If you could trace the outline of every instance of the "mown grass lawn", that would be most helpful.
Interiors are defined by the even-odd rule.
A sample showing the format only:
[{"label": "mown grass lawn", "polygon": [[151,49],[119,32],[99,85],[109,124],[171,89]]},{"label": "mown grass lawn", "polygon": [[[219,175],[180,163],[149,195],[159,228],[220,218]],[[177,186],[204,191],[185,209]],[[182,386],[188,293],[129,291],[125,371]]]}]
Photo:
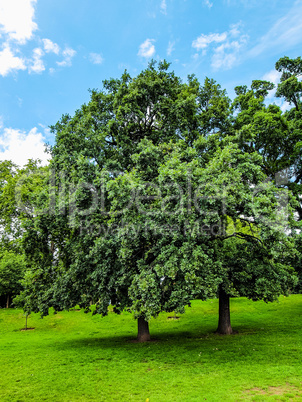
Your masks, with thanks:
[{"label": "mown grass lawn", "polygon": [[241,298],[231,300],[232,325],[237,334],[225,337],[216,335],[218,302],[214,300],[205,302],[195,301],[179,320],[167,319],[172,314],[163,314],[150,322],[150,331],[154,341],[143,344],[134,342],[137,328],[135,320],[127,313],[117,316],[111,313],[108,317],[103,318],[78,311],[63,312],[40,319],[39,315],[32,314],[27,324],[36,329],[28,331],[19,331],[24,327],[25,319],[21,310],[0,310],[0,401],[147,401],[229,401],[297,401],[302,399],[302,295],[292,295],[287,298],[281,297],[278,303],[269,304],[254,302]]}]

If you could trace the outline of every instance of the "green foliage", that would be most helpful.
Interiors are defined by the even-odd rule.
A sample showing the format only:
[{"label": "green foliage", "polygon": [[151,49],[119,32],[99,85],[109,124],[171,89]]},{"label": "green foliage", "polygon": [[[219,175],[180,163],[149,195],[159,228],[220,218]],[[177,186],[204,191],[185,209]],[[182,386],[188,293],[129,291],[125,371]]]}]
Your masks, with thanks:
[{"label": "green foliage", "polygon": [[40,167],[40,161],[29,160],[28,164],[21,168],[19,168],[10,161],[5,161],[0,163],[0,224],[2,228],[2,232],[1,243],[6,242],[6,247],[17,247],[17,244],[22,236],[22,222],[33,215],[37,197],[43,192],[43,186],[47,172],[47,167]]},{"label": "green foliage", "polygon": [[[56,144],[50,150],[52,155],[51,170],[55,183],[52,191],[57,200],[54,213],[51,217],[38,212],[36,218],[27,222],[23,243],[31,265],[43,268],[32,271],[27,281],[30,290],[26,291],[26,296],[33,308],[46,314],[49,306],[53,306],[57,309],[69,308],[78,303],[88,311],[92,299],[97,302],[97,311],[106,315],[109,302],[113,303],[117,312],[129,307],[136,313],[138,304],[136,299],[141,277],[154,279],[154,275],[147,275],[140,267],[151,263],[153,253],[158,257],[161,248],[170,241],[169,235],[160,244],[160,235],[140,234],[131,240],[125,233],[131,225],[135,230],[159,225],[142,214],[137,215],[133,209],[125,210],[123,216],[116,217],[117,210],[126,207],[134,187],[132,181],[141,189],[143,198],[145,184],[156,178],[163,156],[171,151],[173,142],[183,140],[183,146],[196,140],[202,130],[205,134],[217,130],[224,120],[222,116],[228,116],[229,101],[225,94],[213,80],[207,79],[203,88],[194,77],[190,77],[187,84],[182,84],[179,78],[168,71],[169,65],[165,62],[157,64],[153,63],[133,80],[126,71],[120,79],[105,81],[103,91],[92,90],[90,102],[75,113],[74,117],[64,116],[52,129],[56,136]],[[190,266],[186,263],[186,272],[179,271],[180,276],[168,285],[162,283],[162,278],[156,274],[156,291],[148,296],[158,298],[149,303],[148,312],[144,307],[141,313],[148,317],[155,315],[163,308],[183,310],[185,304],[189,302],[191,294],[185,278],[194,277],[190,272]],[[87,214],[94,197],[105,204],[109,214],[98,206]],[[35,298],[44,288],[48,289],[37,303]],[[174,281],[178,285],[183,281],[182,289],[172,289]],[[128,182],[127,172],[123,177],[113,168],[123,172],[131,171]],[[156,147],[168,140],[173,141],[161,149]],[[51,243],[56,253],[50,250]],[[214,294],[214,286],[209,294]]]},{"label": "green foliage", "polygon": [[[297,158],[296,145],[300,138],[300,134],[290,128],[288,121],[283,115],[279,107],[275,105],[264,106],[264,96],[267,95],[267,91],[263,90],[260,96],[255,88],[255,81],[253,81],[250,91],[246,89],[245,93],[238,93],[237,97],[234,101],[233,105],[239,112],[236,117],[234,124],[237,140],[241,149],[248,153],[257,152],[262,158],[262,168],[266,175],[274,178],[277,173],[289,168],[294,164]],[[263,81],[257,81],[258,85],[263,84]]]},{"label": "green foliage", "polygon": [[168,72],[169,64],[164,61],[159,63],[156,69],[156,62],[151,62],[147,69],[133,79],[126,71],[120,79],[113,79],[104,81],[102,90],[91,89],[91,98],[89,103],[83,106],[75,113],[74,117],[64,115],[60,121],[52,127],[52,131],[56,136],[56,144],[51,149],[53,164],[58,170],[70,171],[79,168],[79,164],[84,168],[87,174],[94,175],[96,166],[99,170],[104,167],[122,171],[132,166],[131,157],[140,141],[147,136],[155,145],[171,139],[178,140],[183,134],[192,142],[198,135],[198,125],[195,118],[196,108],[195,98],[198,89],[192,82],[188,85],[182,84],[179,78],[172,72]]},{"label": "green foliage", "polygon": [[[92,90],[89,103],[76,111],[73,117],[65,115],[51,128],[56,137],[55,145],[49,148],[52,158],[49,169],[43,177],[43,191],[35,175],[29,175],[30,185],[37,183],[34,199],[30,200],[25,181],[23,199],[36,209],[23,220],[23,244],[30,270],[25,277],[25,289],[20,298],[26,311],[37,311],[46,316],[50,307],[60,310],[73,308],[77,304],[88,312],[92,303],[96,306],[93,312],[106,315],[111,304],[115,313],[122,313],[125,309],[148,320],[163,311],[182,311],[196,297],[203,299],[214,297],[221,285],[229,295],[241,295],[256,300],[270,301],[289,291],[296,283],[291,256],[297,256],[293,235],[294,209],[300,211],[301,130],[297,113],[284,115],[276,105],[266,106],[265,98],[274,85],[266,81],[254,80],[250,89],[244,85],[235,89],[237,96],[232,105],[224,90],[214,81],[207,78],[202,86],[193,75],[184,83],[169,70],[169,63],[152,63],[134,79],[126,71],[120,78],[105,81],[101,90]],[[290,182],[279,181],[275,174],[288,168]]]},{"label": "green foliage", "polygon": [[278,85],[276,96],[285,98],[288,103],[293,103],[297,111],[301,111],[302,82],[298,80],[302,73],[302,61],[300,56],[295,59],[291,59],[286,56],[279,59],[276,64],[276,70],[282,73],[280,81],[282,81]]},{"label": "green foliage", "polygon": [[24,226],[28,220],[33,218],[35,207],[38,203],[38,199],[45,190],[43,186],[48,169],[40,166],[40,161],[29,160],[27,164],[21,169],[9,161],[4,161],[0,163],[0,223],[1,230],[0,243],[0,295],[5,295],[9,298],[16,296],[23,288],[22,282],[26,271],[26,267],[24,251],[22,247],[22,240],[24,233]]},{"label": "green foliage", "polygon": [[[234,101],[233,106],[238,112],[234,122],[234,126],[239,147],[246,152],[257,152],[262,158],[262,169],[275,183],[277,187],[289,190],[287,200],[294,208],[296,212],[296,220],[301,222],[302,218],[301,198],[302,188],[302,170],[301,159],[302,141],[301,132],[302,124],[301,105],[302,85],[301,81],[302,67],[301,58],[291,59],[287,57],[281,57],[276,64],[276,70],[282,73],[280,81],[277,87],[276,95],[294,106],[291,110],[282,113],[279,107],[275,105],[267,105],[264,101],[267,91],[273,89],[273,85],[263,81],[253,81],[250,90],[245,86],[236,88],[237,97]],[[288,260],[301,276],[299,265],[300,258],[299,241],[298,239],[291,257],[287,256]],[[295,229],[290,233],[295,238]],[[295,224],[296,228],[300,229],[300,224]]]}]

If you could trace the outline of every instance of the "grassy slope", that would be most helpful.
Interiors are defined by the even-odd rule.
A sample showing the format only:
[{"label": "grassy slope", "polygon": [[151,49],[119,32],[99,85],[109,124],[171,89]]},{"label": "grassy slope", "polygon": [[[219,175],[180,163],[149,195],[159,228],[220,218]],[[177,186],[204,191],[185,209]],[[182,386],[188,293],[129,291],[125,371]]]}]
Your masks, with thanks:
[{"label": "grassy slope", "polygon": [[266,304],[259,302],[254,303],[242,298],[231,300],[232,324],[238,334],[225,337],[213,334],[217,324],[217,300],[205,302],[196,301],[179,320],[167,320],[167,313],[150,322],[150,332],[155,341],[144,344],[132,342],[136,334],[136,323],[130,314],[125,313],[120,316],[112,314],[104,318],[97,316],[86,315],[81,311],[64,312],[41,319],[34,313],[29,319],[29,326],[36,328],[32,331],[20,331],[25,321],[21,310],[0,310],[0,401],[7,401],[126,401],[182,401],[239,401],[302,400],[302,319],[302,295],[293,295],[288,298],[280,298],[280,303]]}]

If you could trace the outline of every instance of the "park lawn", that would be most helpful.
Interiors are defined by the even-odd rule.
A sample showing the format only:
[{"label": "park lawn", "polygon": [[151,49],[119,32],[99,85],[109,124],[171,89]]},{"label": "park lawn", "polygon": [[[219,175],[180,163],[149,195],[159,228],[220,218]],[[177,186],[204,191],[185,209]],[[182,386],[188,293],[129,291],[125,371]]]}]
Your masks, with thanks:
[{"label": "park lawn", "polygon": [[217,324],[218,300],[203,302],[196,300],[178,320],[168,318],[171,314],[162,314],[150,322],[150,331],[153,341],[144,344],[134,343],[137,327],[132,315],[126,312],[118,316],[112,313],[103,318],[75,310],[51,315],[42,319],[36,313],[30,316],[27,324],[35,330],[21,331],[26,321],[22,311],[16,309],[0,310],[0,401],[147,401],[153,402],[166,401],[295,401],[302,400],[302,295],[292,295],[288,298],[280,297],[278,303],[251,302],[244,298],[231,299],[231,315],[233,330],[238,331],[235,335],[223,336],[214,334]]}]

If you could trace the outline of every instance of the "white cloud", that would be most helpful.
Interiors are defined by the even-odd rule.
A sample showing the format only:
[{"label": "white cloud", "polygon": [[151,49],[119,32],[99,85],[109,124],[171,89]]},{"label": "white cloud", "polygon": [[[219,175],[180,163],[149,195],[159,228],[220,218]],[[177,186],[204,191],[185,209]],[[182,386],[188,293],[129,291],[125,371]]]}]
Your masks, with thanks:
[{"label": "white cloud", "polygon": [[198,50],[206,49],[208,46],[210,44],[214,42],[215,43],[224,42],[227,38],[227,33],[225,32],[221,34],[213,33],[207,34],[209,35],[202,34],[195,40],[192,42],[192,46]]},{"label": "white cloud", "polygon": [[71,48],[69,48],[67,47],[62,53],[64,60],[60,62],[57,62],[57,66],[58,65],[62,67],[71,66],[72,64],[72,58],[75,56],[76,52],[76,51]]},{"label": "white cloud", "polygon": [[25,62],[24,59],[14,55],[11,50],[8,44],[4,44],[4,48],[0,53],[0,75],[5,76],[9,74],[11,72],[15,70],[25,70],[26,68]]},{"label": "white cloud", "polygon": [[[58,44],[47,38],[42,39],[33,35],[38,28],[37,24],[34,20],[35,16],[35,8],[38,0],[0,0],[0,37],[3,43],[2,50],[0,47],[0,76],[6,76],[10,73],[20,70],[28,70],[29,73],[41,73],[46,70],[43,60],[43,56],[53,52],[56,56],[62,55],[62,61],[57,61],[57,65],[63,67],[72,65],[72,59],[75,55],[76,51],[67,46],[62,52]],[[31,49],[23,46],[30,40],[36,43],[43,44],[38,47],[32,46]],[[93,62],[100,63],[100,57],[97,59],[96,54]],[[49,71],[51,74],[54,70],[52,67]],[[32,55],[28,55],[28,51],[33,52]]]},{"label": "white cloud", "polygon": [[210,10],[212,8],[213,4],[214,3],[212,3],[208,0],[204,0],[203,2],[205,6],[207,6]]},{"label": "white cloud", "polygon": [[29,159],[41,159],[44,165],[46,165],[49,158],[49,155],[44,152],[45,147],[44,144],[44,138],[42,134],[38,132],[37,128],[34,128],[27,133],[26,132],[10,128],[4,128],[0,137],[0,160],[11,160],[18,165],[21,166],[25,165]]},{"label": "white cloud", "polygon": [[[202,51],[202,55],[204,56],[209,48],[212,51],[211,60],[211,65],[215,70],[222,69],[230,69],[238,62],[243,48],[247,42],[248,36],[241,33],[242,23],[231,25],[228,31],[221,33],[217,33],[201,34],[197,39],[192,42],[192,47],[198,51]],[[196,53],[194,56],[196,60]]]},{"label": "white cloud", "polygon": [[59,45],[53,42],[49,39],[42,39],[44,47],[45,52],[48,53],[54,53],[58,55],[60,51],[60,49]]},{"label": "white cloud", "polygon": [[170,56],[171,56],[171,55],[174,50],[174,48],[175,42],[172,42],[170,40],[168,46],[167,51],[167,55]]},{"label": "white cloud", "polygon": [[272,70],[267,73],[263,75],[262,79],[268,81],[269,81],[275,84],[276,86],[279,83],[282,73],[276,70]]},{"label": "white cloud", "polygon": [[240,22],[236,24],[231,24],[230,26],[229,35],[233,37],[235,37],[239,36],[241,32],[240,30],[243,26],[241,22]]},{"label": "white cloud", "polygon": [[166,15],[167,13],[167,5],[166,0],[162,0],[161,3],[160,8],[162,13]]},{"label": "white cloud", "polygon": [[89,56],[90,61],[94,64],[102,64],[103,62],[103,58],[100,54],[94,53],[90,53]]},{"label": "white cloud", "polygon": [[294,106],[290,104],[286,101],[282,99],[278,98],[275,98],[274,96],[273,100],[276,105],[280,107],[281,110],[284,114],[284,112],[289,110]]},{"label": "white cloud", "polygon": [[226,42],[226,43],[221,45],[214,50],[214,54],[212,58],[212,64],[211,62],[212,67],[216,70],[221,69],[225,70],[230,69],[238,62],[238,58],[240,54],[241,49],[246,42],[246,38],[243,36],[237,41]]},{"label": "white cloud", "polygon": [[148,58],[152,57],[155,53],[155,46],[153,45],[154,39],[146,39],[145,42],[144,42],[140,45],[138,55],[143,57]]},{"label": "white cloud", "polygon": [[34,6],[38,0],[0,0],[0,32],[4,33],[8,35],[8,39],[15,40],[20,43],[24,43],[32,37],[34,31],[38,28],[36,23],[34,21],[34,15],[35,13]]},{"label": "white cloud", "polygon": [[29,66],[29,72],[38,73],[42,73],[45,69],[44,63],[43,62],[42,57],[44,54],[44,53],[41,48],[37,48],[33,50],[33,60],[32,65]]},{"label": "white cloud", "polygon": [[288,13],[281,17],[261,39],[259,43],[249,51],[249,57],[254,57],[268,51],[280,54],[280,51],[287,50],[293,46],[301,44],[302,30],[302,4],[301,0],[297,0],[294,4]]}]

